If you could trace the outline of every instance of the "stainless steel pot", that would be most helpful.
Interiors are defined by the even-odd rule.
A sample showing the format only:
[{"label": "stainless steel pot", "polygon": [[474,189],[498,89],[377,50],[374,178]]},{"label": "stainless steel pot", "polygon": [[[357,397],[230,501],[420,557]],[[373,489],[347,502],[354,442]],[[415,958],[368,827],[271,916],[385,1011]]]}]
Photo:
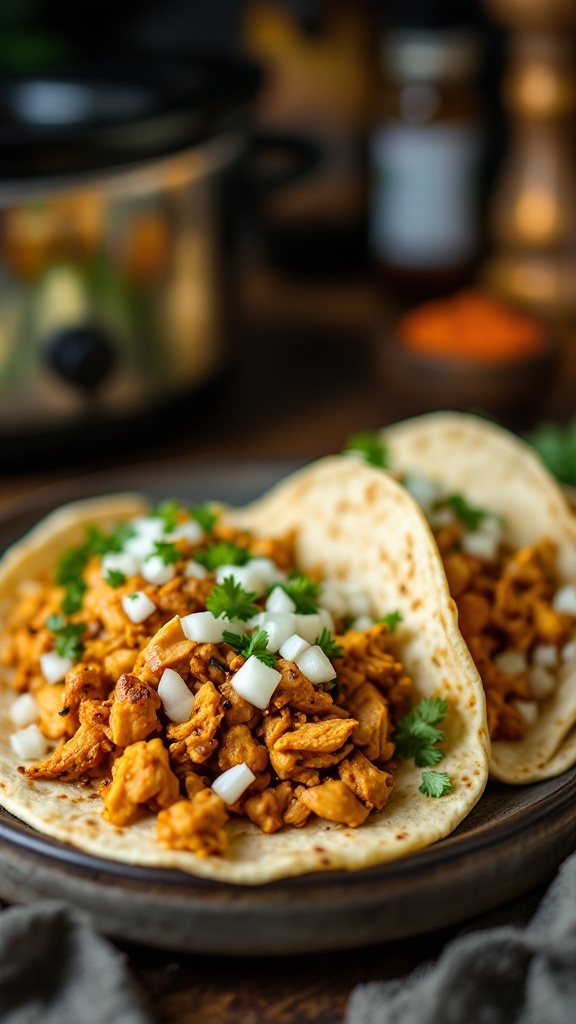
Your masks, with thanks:
[{"label": "stainless steel pot", "polygon": [[0,84],[0,437],[73,427],[85,419],[108,421],[133,415],[202,384],[224,365],[230,318],[234,310],[231,265],[230,213],[240,195],[240,171],[250,145],[250,105],[258,86],[258,74],[245,64],[202,58],[191,68],[106,69],[90,75],[14,80]]}]

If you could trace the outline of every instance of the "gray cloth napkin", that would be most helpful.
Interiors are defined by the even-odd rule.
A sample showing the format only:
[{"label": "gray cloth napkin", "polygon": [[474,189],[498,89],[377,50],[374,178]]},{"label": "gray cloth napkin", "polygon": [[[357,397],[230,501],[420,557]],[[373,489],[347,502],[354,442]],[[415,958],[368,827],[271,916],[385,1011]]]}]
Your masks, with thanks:
[{"label": "gray cloth napkin", "polygon": [[55,901],[46,901],[23,908],[8,908],[0,913],[0,1024],[126,1024],[152,1024],[153,1019],[145,1008],[145,997],[140,993],[125,964],[125,957],[105,940],[97,935],[81,916]]},{"label": "gray cloth napkin", "polygon": [[529,924],[524,928],[504,926],[463,935],[449,944],[436,963],[418,968],[406,979],[362,985],[355,989],[348,1003],[347,1024],[576,1024],[576,853],[566,861]]}]

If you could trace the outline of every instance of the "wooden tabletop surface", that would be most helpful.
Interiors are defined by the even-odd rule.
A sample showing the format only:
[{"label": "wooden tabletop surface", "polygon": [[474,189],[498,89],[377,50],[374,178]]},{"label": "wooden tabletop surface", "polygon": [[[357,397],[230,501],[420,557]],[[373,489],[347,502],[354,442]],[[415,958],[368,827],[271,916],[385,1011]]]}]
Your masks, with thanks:
[{"label": "wooden tabletop surface", "polygon": [[[217,387],[207,413],[195,417],[194,406],[175,432],[148,435],[146,444],[114,452],[96,445],[81,455],[48,463],[40,457],[18,465],[15,472],[1,474],[0,511],[19,499],[53,483],[106,468],[145,463],[164,464],[183,457],[206,459],[253,457],[289,457],[308,459],[339,450],[347,436],[357,429],[380,426],[391,420],[391,399],[375,371],[373,329],[381,307],[373,292],[360,286],[354,290],[318,291],[312,304],[298,291],[298,303],[284,296],[284,329],[272,329],[264,316],[241,344],[234,375]],[[159,1020],[168,1024],[342,1024],[349,992],[360,982],[404,976],[420,963],[438,954],[455,929],[415,939],[362,950],[276,959],[235,959],[172,954],[147,948],[123,947],[130,965],[150,999]],[[266,284],[256,280],[250,300],[257,307]]]}]

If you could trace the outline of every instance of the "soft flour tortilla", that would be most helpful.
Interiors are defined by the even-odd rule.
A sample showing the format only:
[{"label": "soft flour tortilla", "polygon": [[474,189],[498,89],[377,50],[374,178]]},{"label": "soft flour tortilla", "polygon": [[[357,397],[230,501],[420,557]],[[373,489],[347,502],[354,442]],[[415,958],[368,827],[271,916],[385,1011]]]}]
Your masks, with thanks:
[{"label": "soft flour tortilla", "polygon": [[[242,510],[229,510],[224,518],[259,535],[278,536],[295,529],[298,564],[304,571],[318,566],[325,574],[362,583],[379,615],[398,608],[405,619],[393,639],[404,664],[415,683],[415,700],[431,694],[449,698],[446,756],[440,767],[452,777],[454,792],[437,800],[419,794],[422,769],[402,760],[394,791],[385,809],[356,830],[318,819],[301,829],[289,828],[268,836],[247,820],[233,819],[229,825],[231,843],[226,857],[203,859],[190,853],[166,849],[155,841],[155,815],[126,828],[118,828],[100,818],[101,800],[93,789],[45,780],[30,782],[16,771],[18,762],[9,745],[10,724],[6,713],[15,695],[4,688],[1,698],[0,801],[11,812],[40,831],[93,854],[131,863],[176,868],[207,878],[245,884],[258,884],[282,877],[336,868],[357,869],[398,858],[448,835],[469,812],[483,792],[488,772],[488,739],[481,682],[457,628],[456,614],[427,524],[404,491],[383,473],[336,457],[319,463],[287,479],[262,499]],[[15,582],[54,562],[60,550],[82,534],[85,525],[99,518],[108,505],[113,517],[132,515],[141,508],[121,510],[123,498],[109,498],[72,505],[52,516],[9,553],[0,569],[0,591],[11,596]]]},{"label": "soft flour tortilla", "polygon": [[[558,571],[563,582],[574,582],[576,578],[576,520],[562,490],[535,454],[525,444],[503,429],[472,416],[453,413],[437,413],[406,421],[383,431],[382,435],[389,449],[391,472],[416,471],[438,482],[449,491],[462,493],[470,503],[504,516],[507,525],[506,538],[514,547],[528,545],[547,537],[558,546]],[[504,782],[520,784],[557,776],[576,763],[576,669],[564,667],[559,674],[559,684],[553,696],[544,703],[537,724],[528,728],[521,741],[492,741],[491,774]]]}]

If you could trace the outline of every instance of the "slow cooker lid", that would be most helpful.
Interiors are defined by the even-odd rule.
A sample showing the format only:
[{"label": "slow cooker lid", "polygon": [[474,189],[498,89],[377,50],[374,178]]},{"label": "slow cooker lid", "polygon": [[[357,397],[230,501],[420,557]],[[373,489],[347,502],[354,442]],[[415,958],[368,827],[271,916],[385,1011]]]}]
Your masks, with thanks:
[{"label": "slow cooker lid", "polygon": [[235,58],[200,55],[190,59],[167,62],[154,56],[145,61],[125,60],[58,74],[53,72],[0,78],[0,175],[3,179],[44,178],[118,166],[167,154],[200,142],[245,119],[248,107],[259,86],[260,74],[253,64]]}]

